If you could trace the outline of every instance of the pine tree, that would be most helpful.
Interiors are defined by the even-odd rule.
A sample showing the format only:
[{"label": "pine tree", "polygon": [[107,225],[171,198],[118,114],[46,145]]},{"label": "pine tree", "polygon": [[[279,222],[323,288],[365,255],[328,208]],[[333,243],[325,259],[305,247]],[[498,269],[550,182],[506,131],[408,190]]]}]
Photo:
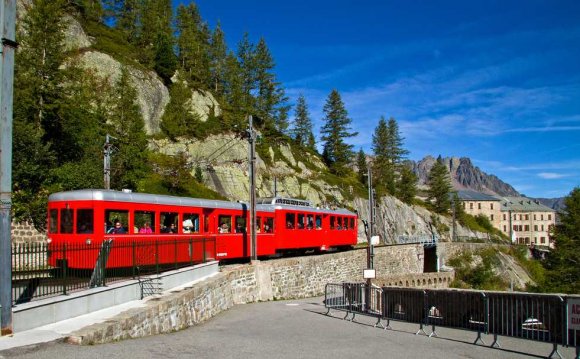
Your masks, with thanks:
[{"label": "pine tree", "polygon": [[312,150],[312,151],[317,152],[316,144],[316,140],[314,134],[311,132],[308,137],[307,143],[307,147]]},{"label": "pine tree", "polygon": [[363,184],[367,184],[366,178],[367,174],[367,164],[366,155],[361,147],[357,155],[357,160],[356,160],[358,171],[358,175],[359,181]]},{"label": "pine tree", "polygon": [[379,196],[386,194],[394,195],[395,191],[395,170],[392,156],[391,155],[391,145],[392,141],[391,134],[387,125],[385,118],[381,117],[372,138],[372,147],[375,158],[373,164],[373,175],[375,188]]},{"label": "pine tree", "polygon": [[191,113],[190,108],[191,91],[188,87],[183,75],[179,74],[176,82],[170,87],[170,101],[165,110],[160,125],[161,130],[174,142],[179,136],[189,136],[198,137],[200,120],[198,115]]},{"label": "pine tree", "polygon": [[439,156],[430,171],[428,177],[428,183],[429,187],[428,192],[428,200],[432,205],[435,212],[442,214],[447,213],[451,207],[450,195],[452,188],[447,168],[443,162],[441,156]]},{"label": "pine tree", "polygon": [[224,89],[226,78],[227,46],[225,40],[225,36],[222,30],[219,21],[212,34],[210,43],[209,52],[210,63],[211,81],[212,81],[214,94],[218,96],[222,96],[226,93]]},{"label": "pine tree", "polygon": [[564,200],[565,208],[560,214],[560,223],[553,228],[552,235],[555,246],[547,258],[545,265],[547,270],[545,281],[543,288],[546,292],[575,294],[580,293],[580,187],[575,187]]},{"label": "pine tree", "polygon": [[408,204],[413,204],[417,191],[417,176],[408,165],[402,165],[400,168],[400,179],[397,190],[396,195],[400,200]]},{"label": "pine tree", "polygon": [[180,5],[177,11],[177,30],[178,34],[177,45],[178,58],[180,66],[187,75],[187,80],[192,86],[200,88],[210,88],[211,84],[210,61],[210,39],[211,35],[207,24],[202,20],[197,7],[194,3],[190,3],[188,6]]},{"label": "pine tree", "polygon": [[144,122],[136,101],[137,97],[136,91],[130,82],[130,77],[127,69],[123,67],[121,75],[114,86],[113,92],[118,95],[114,100],[110,114],[111,131],[113,136],[117,139],[118,152],[114,154],[112,162],[111,177],[111,187],[118,189],[126,188],[137,189],[140,180],[145,177],[148,168],[147,155],[148,157],[147,139],[144,129]]},{"label": "pine tree", "polygon": [[297,143],[301,145],[309,147],[308,142],[312,134],[312,127],[313,127],[308,110],[308,107],[304,96],[301,93],[298,98],[295,110],[295,117],[294,124],[292,132],[292,136]]},{"label": "pine tree", "polygon": [[241,77],[241,87],[242,97],[241,102],[246,110],[246,113],[250,113],[250,109],[255,108],[254,98],[253,98],[252,93],[257,87],[257,72],[255,56],[255,46],[249,41],[249,33],[245,32],[242,39],[238,44],[237,55],[240,72],[236,75]]},{"label": "pine tree", "polygon": [[350,132],[350,126],[351,122],[340,95],[337,90],[332,90],[323,108],[325,116],[325,123],[321,130],[321,139],[325,142],[323,148],[323,157],[326,163],[334,174],[343,174],[347,171],[347,166],[353,156],[352,145],[345,143],[344,139],[356,136],[358,132]]}]

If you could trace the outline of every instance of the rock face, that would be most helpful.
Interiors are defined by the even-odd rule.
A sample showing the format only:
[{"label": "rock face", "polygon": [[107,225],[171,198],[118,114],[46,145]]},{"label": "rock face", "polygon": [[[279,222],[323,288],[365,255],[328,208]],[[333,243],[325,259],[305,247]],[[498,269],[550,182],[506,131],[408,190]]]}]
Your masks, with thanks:
[{"label": "rock face", "polygon": [[[452,157],[443,159],[443,160],[449,171],[454,189],[468,189],[492,195],[507,196],[520,196],[520,194],[510,185],[502,181],[494,175],[490,175],[482,171],[477,167],[473,165],[470,159],[465,157],[459,158]],[[436,160],[433,156],[428,156],[416,163],[412,163],[413,169],[419,180],[419,185],[426,185],[429,172]]]}]

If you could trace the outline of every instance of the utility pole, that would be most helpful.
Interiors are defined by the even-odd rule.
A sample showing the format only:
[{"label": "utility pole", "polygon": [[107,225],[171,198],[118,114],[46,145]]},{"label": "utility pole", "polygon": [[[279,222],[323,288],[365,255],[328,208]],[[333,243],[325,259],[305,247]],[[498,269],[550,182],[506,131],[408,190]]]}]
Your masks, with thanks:
[{"label": "utility pole", "polygon": [[251,114],[249,117],[248,142],[249,140],[249,166],[250,188],[250,224],[251,246],[251,260],[253,261],[257,260],[257,252],[256,229],[256,204],[255,171],[255,162],[256,158],[255,153],[255,149],[256,133],[253,128],[253,119]]},{"label": "utility pole", "polygon": [[453,230],[452,237],[452,241],[457,241],[457,230],[456,217],[456,213],[457,197],[454,196],[453,200],[452,217],[452,232]]},{"label": "utility pole", "polygon": [[114,138],[108,134],[106,134],[106,139],[105,143],[103,147],[104,159],[104,166],[103,170],[104,176],[104,188],[107,190],[111,189],[110,188],[110,161],[112,150],[112,146],[110,143],[110,138]]},{"label": "utility pole", "polygon": [[[371,167],[368,163],[367,170],[368,183],[369,195],[369,226],[367,242],[367,269],[373,269],[374,255],[374,248],[372,243],[372,239],[374,231],[374,196],[372,185],[372,176]],[[367,278],[367,284],[370,289],[371,282],[371,278]]]},{"label": "utility pole", "polygon": [[12,159],[12,140],[14,55],[17,44],[15,40],[15,26],[16,0],[0,0],[1,55],[0,74],[1,81],[0,88],[0,303],[1,307],[0,314],[1,335],[8,335],[13,333],[12,312],[12,263],[11,240],[11,213]]}]

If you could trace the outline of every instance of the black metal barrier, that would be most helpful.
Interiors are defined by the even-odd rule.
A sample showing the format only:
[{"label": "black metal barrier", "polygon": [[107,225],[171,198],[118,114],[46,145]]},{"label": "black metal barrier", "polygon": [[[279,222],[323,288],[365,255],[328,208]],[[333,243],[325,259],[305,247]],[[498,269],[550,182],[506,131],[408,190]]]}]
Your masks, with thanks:
[{"label": "black metal barrier", "polygon": [[578,301],[578,296],[550,295],[542,294],[445,289],[423,289],[392,287],[369,287],[364,283],[344,283],[340,284],[326,284],[325,303],[329,315],[332,309],[346,312],[345,319],[352,313],[352,321],[357,313],[378,318],[376,326],[384,319],[387,323],[381,326],[385,329],[390,329],[390,321],[402,321],[420,324],[416,334],[427,334],[424,330],[424,326],[431,326],[432,330],[428,337],[437,336],[436,327],[448,327],[478,332],[474,344],[485,344],[481,334],[491,334],[495,337],[491,347],[499,347],[498,335],[551,343],[553,347],[550,357],[555,354],[561,357],[557,345],[576,347],[576,358],[580,358],[579,337],[580,330],[569,330],[567,305],[568,297]]}]

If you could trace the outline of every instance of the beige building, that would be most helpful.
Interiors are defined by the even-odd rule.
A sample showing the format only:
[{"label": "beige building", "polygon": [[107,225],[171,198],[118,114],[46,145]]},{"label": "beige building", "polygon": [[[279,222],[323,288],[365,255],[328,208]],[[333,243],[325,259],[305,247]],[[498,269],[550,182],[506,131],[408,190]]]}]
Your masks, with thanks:
[{"label": "beige building", "polygon": [[555,210],[541,204],[539,201],[524,197],[501,197],[501,225],[500,230],[507,235],[511,237],[514,242],[521,244],[532,244],[553,247],[553,242],[550,238],[550,233],[551,229],[555,224]]},{"label": "beige building", "polygon": [[473,216],[483,215],[488,218],[492,225],[496,228],[500,229],[501,221],[501,202],[499,198],[490,195],[468,190],[459,190],[457,194],[462,204],[464,212]]},{"label": "beige building", "polygon": [[531,244],[554,247],[549,235],[551,228],[555,223],[555,210],[541,204],[536,200],[524,197],[497,197],[473,191],[465,190],[460,190],[457,193],[465,212],[473,216],[484,215],[489,219],[493,226],[501,231],[509,237],[516,243],[523,244]]}]

